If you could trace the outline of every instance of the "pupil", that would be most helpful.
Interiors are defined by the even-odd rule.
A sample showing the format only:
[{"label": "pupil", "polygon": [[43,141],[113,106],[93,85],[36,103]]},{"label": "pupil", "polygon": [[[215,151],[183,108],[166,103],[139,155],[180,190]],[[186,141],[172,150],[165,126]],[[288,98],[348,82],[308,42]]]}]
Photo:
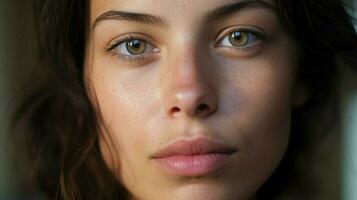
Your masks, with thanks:
[{"label": "pupil", "polygon": [[141,44],[139,40],[134,40],[129,42],[129,46],[131,46],[131,47],[136,49],[139,48],[140,48]]},{"label": "pupil", "polygon": [[233,34],[232,32],[232,37],[236,40],[240,40],[242,36],[241,32],[234,32]]}]

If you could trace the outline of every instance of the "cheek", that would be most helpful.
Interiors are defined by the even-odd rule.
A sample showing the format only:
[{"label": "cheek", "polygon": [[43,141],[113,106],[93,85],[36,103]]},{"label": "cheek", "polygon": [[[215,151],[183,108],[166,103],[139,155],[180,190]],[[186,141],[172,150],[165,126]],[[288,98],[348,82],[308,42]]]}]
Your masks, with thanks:
[{"label": "cheek", "polygon": [[246,96],[247,100],[244,108],[242,111],[246,117],[241,120],[242,127],[246,127],[244,136],[248,139],[245,143],[250,145],[246,148],[251,150],[252,154],[256,154],[251,156],[257,159],[254,161],[262,161],[276,163],[285,151],[289,137],[290,121],[290,95],[290,86],[282,84],[278,85],[272,79],[262,87],[256,86],[258,88],[254,91],[250,90]]},{"label": "cheek", "polygon": [[223,118],[217,124],[219,130],[226,130],[225,137],[240,147],[240,152],[239,156],[236,160],[235,166],[240,166],[235,173],[240,174],[239,177],[232,175],[236,180],[240,179],[249,181],[235,181],[243,188],[247,188],[252,190],[256,189],[258,184],[263,184],[277,166],[285,153],[288,143],[290,131],[291,111],[291,103],[293,92],[295,73],[295,60],[284,53],[279,55],[286,55],[286,59],[280,59],[280,62],[271,62],[273,56],[267,56],[267,59],[263,59],[258,62],[248,62],[239,64],[235,64],[236,71],[227,71],[225,77],[227,78],[224,91],[221,96],[224,96],[221,109],[224,110]]},{"label": "cheek", "polygon": [[[144,153],[147,148],[149,139],[145,126],[150,120],[151,113],[157,113],[158,110],[153,108],[153,103],[157,102],[157,98],[151,86],[150,80],[135,78],[135,74],[127,74],[112,69],[108,70],[99,70],[93,68],[91,80],[95,90],[96,98],[103,121],[103,127],[100,142],[101,151],[108,167],[116,174],[118,179],[125,182],[135,181],[135,177],[140,176],[137,172],[147,172],[139,167],[146,166]],[[130,182],[125,185],[130,185]]]},{"label": "cheek", "polygon": [[276,89],[272,90],[267,89],[263,92],[253,95],[254,97],[247,106],[247,114],[248,112],[248,108],[250,108],[249,114],[248,114],[241,127],[247,127],[241,131],[242,143],[240,144],[242,147],[242,158],[245,162],[245,173],[246,178],[251,180],[256,183],[263,184],[277,167],[284,155],[288,144],[290,133],[290,111],[289,102],[285,95],[279,92],[283,91],[280,89],[278,93],[274,93]]},{"label": "cheek", "polygon": [[109,82],[105,80],[96,86],[97,96],[104,124],[106,128],[107,134],[113,136],[117,143],[116,145],[121,148],[121,152],[125,153],[126,149],[125,146],[139,147],[140,143],[136,143],[136,146],[131,145],[132,141],[138,141],[139,137],[136,134],[145,120],[147,120],[147,116],[143,114],[148,111],[144,107],[150,103],[146,100],[151,98],[151,94],[144,88],[138,88],[134,86],[127,87],[134,84],[124,83],[120,81]]}]

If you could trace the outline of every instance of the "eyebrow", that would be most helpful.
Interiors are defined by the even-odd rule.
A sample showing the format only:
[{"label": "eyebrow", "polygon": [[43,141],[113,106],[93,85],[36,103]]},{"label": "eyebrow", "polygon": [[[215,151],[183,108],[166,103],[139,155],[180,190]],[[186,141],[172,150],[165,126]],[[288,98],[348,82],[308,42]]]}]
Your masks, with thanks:
[{"label": "eyebrow", "polygon": [[227,5],[220,7],[208,12],[206,18],[208,22],[215,21],[229,16],[241,10],[251,8],[259,8],[271,10],[271,11],[276,12],[276,10],[274,6],[262,0],[246,0],[248,1],[243,1]]},{"label": "eyebrow", "polygon": [[160,27],[165,27],[168,25],[167,24],[162,18],[148,14],[136,13],[128,12],[124,11],[112,10],[106,12],[102,14],[95,20],[93,24],[93,28],[95,28],[101,21],[108,20],[123,20],[137,22],[139,23],[152,25]]},{"label": "eyebrow", "polygon": [[[123,11],[115,10],[111,10],[106,12],[105,12],[98,17],[93,23],[92,28],[93,29],[101,22],[107,20],[119,20],[130,21],[145,24],[147,24],[163,28],[169,27],[166,21],[160,17],[148,14]],[[276,13],[275,7],[266,2],[262,0],[247,0],[223,6],[212,10],[207,12],[206,16],[207,22],[215,21],[227,17],[232,14],[244,9],[251,8],[261,8],[268,9]]]}]

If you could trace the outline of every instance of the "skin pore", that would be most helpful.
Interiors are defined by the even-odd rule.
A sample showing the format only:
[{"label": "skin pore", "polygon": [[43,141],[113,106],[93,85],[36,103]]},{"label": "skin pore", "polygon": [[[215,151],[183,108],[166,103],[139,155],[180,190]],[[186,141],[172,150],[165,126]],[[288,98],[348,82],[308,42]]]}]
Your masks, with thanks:
[{"label": "skin pore", "polygon": [[[102,118],[101,149],[107,165],[111,168],[125,188],[132,194],[132,199],[149,200],[171,199],[176,200],[195,199],[218,200],[238,200],[253,199],[255,193],[268,178],[280,162],[288,145],[291,109],[301,103],[301,92],[297,90],[296,74],[298,59],[298,48],[294,40],[285,32],[273,8],[273,1],[267,1],[252,6],[241,0],[91,0],[90,26],[85,65],[85,78],[91,98]],[[159,150],[176,141],[191,141],[198,138],[203,138],[219,142],[236,150],[222,167],[210,173],[199,176],[182,176],[168,172],[154,163],[152,158]]]}]

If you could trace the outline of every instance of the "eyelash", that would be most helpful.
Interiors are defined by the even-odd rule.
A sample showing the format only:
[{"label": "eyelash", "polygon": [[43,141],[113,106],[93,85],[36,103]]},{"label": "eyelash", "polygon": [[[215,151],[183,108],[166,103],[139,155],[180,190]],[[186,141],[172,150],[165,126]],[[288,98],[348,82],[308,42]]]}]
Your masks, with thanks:
[{"label": "eyelash", "polygon": [[[141,63],[146,60],[154,54],[158,53],[160,50],[145,39],[139,36],[132,36],[132,34],[128,34],[117,40],[113,44],[112,42],[106,50],[113,56],[119,58],[122,62],[127,63]],[[256,44],[261,42],[264,38],[263,30],[251,30],[243,28],[236,27],[232,29],[228,29],[221,34],[219,34],[224,36],[218,36],[218,39],[214,43],[214,47],[222,49],[230,54],[235,54],[239,53],[246,54],[250,54],[248,53],[254,51],[258,48]],[[148,45],[152,46],[155,51],[156,52],[144,53],[137,55],[126,55],[120,54],[115,50],[120,46],[134,40],[138,40],[143,42]],[[247,46],[240,47],[234,46],[217,45],[217,43],[221,42],[227,37],[236,32],[240,32],[250,35],[258,39],[254,43]]]}]

